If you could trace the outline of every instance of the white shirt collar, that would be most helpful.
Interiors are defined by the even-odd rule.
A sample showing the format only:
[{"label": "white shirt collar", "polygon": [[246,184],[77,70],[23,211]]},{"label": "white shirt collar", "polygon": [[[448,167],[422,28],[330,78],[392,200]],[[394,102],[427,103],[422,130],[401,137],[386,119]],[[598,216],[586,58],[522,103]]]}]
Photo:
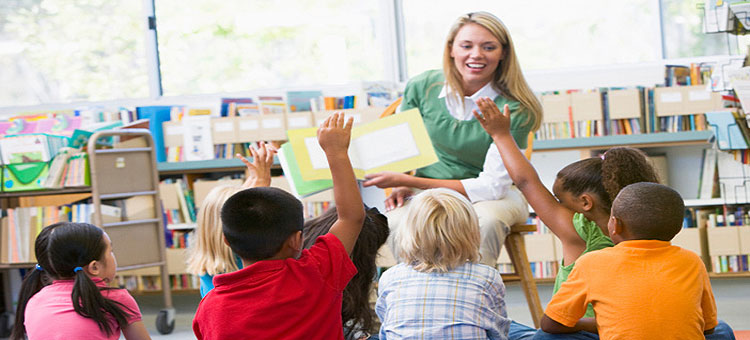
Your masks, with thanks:
[{"label": "white shirt collar", "polygon": [[439,98],[447,97],[445,99],[446,106],[450,114],[455,118],[461,120],[468,120],[473,119],[472,110],[477,109],[476,101],[482,97],[488,97],[493,100],[500,94],[492,85],[490,81],[478,91],[471,96],[465,96],[463,103],[457,102],[453,96],[446,96],[450,89],[449,85],[445,83],[439,95]]},{"label": "white shirt collar", "polygon": [[[478,91],[471,96],[465,96],[465,99],[470,99],[473,101],[475,101],[481,97],[488,97],[494,100],[494,98],[500,94],[498,91],[496,91],[491,82],[489,82]],[[440,98],[446,97],[448,92],[452,88],[446,83],[445,83],[439,95],[439,99]]]}]

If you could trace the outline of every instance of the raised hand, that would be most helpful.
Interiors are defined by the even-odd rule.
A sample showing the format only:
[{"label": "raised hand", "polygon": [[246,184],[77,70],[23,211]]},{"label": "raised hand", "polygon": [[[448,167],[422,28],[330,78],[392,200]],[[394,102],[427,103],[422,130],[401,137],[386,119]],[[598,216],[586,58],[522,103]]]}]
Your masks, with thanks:
[{"label": "raised hand", "polygon": [[348,148],[351,136],[351,130],[353,123],[353,117],[351,117],[345,121],[344,114],[340,112],[336,112],[323,121],[318,129],[317,134],[319,144],[326,154],[338,153],[340,152],[347,153]]},{"label": "raised hand", "polygon": [[487,133],[494,139],[494,138],[510,134],[510,111],[508,105],[504,105],[503,113],[500,113],[499,109],[495,103],[490,99],[486,97],[478,99],[477,104],[482,114],[473,109],[473,114]]},{"label": "raised hand", "polygon": [[270,169],[273,164],[274,156],[277,150],[273,146],[261,143],[257,150],[251,146],[248,149],[253,161],[251,162],[240,154],[236,154],[236,157],[240,158],[246,166],[245,175],[245,181],[242,186],[245,188],[262,187],[270,186],[271,178],[271,173]]}]

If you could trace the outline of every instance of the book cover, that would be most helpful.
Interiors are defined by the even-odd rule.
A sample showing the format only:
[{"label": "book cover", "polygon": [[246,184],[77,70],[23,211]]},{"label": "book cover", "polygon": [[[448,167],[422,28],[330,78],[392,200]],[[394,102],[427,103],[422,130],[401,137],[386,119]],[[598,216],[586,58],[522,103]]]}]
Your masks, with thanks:
[{"label": "book cover", "polygon": [[295,157],[294,152],[290,143],[284,143],[281,147],[278,153],[278,158],[286,179],[293,194],[298,197],[306,197],[333,187],[333,183],[331,179],[310,180],[304,180],[301,173]]},{"label": "book cover", "polygon": [[725,150],[746,149],[748,148],[748,144],[746,138],[735,119],[735,115],[730,111],[720,111],[716,112],[707,112],[705,115],[707,123],[714,131],[719,149]]},{"label": "book cover", "polygon": [[170,120],[170,114],[172,107],[170,106],[146,106],[144,107],[136,107],[137,119],[147,119],[150,121],[149,128],[153,138],[157,161],[162,162],[166,162],[166,154],[164,140],[163,127],[162,123]]},{"label": "book cover", "polygon": [[205,160],[213,159],[213,147],[211,121],[211,116],[187,116],[183,118],[183,153],[184,159],[188,161]]},{"label": "book cover", "polygon": [[290,112],[308,111],[312,111],[311,104],[311,100],[314,100],[322,96],[322,91],[287,91],[287,101],[289,108]]},{"label": "book cover", "polygon": [[[355,174],[358,179],[364,179],[365,174],[375,173],[385,171],[406,172],[435,163],[438,159],[418,109],[415,108],[352,128],[351,141],[349,148],[349,154]],[[287,130],[290,143],[298,166],[303,179],[307,180],[332,179],[325,155],[317,140],[317,128]]]}]

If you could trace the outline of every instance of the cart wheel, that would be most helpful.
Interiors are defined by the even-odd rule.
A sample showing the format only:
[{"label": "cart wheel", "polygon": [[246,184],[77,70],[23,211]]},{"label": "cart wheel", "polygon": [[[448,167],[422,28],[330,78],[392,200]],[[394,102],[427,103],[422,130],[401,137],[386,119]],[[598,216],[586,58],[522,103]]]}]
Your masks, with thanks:
[{"label": "cart wheel", "polygon": [[7,313],[4,313],[0,314],[0,338],[5,338],[10,337],[11,330],[12,326],[12,323],[14,319],[14,314],[5,312]]},{"label": "cart wheel", "polygon": [[156,327],[159,333],[163,335],[170,334],[174,330],[175,324],[174,309],[169,310],[165,309],[160,311],[157,316],[156,321]]}]

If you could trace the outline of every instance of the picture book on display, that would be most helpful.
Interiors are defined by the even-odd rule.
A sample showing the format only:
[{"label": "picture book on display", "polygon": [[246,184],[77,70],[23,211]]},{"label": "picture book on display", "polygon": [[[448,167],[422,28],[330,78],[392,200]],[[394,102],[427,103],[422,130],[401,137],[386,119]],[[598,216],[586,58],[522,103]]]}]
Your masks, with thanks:
[{"label": "picture book on display", "polygon": [[[365,175],[383,171],[406,172],[432,164],[438,160],[418,109],[413,109],[352,128],[349,156],[357,178],[363,180]],[[279,153],[279,157],[283,171],[292,189],[297,196],[304,197],[332,187],[331,175],[325,154],[317,140],[317,128],[308,128],[287,131],[290,142],[283,144]]]}]

